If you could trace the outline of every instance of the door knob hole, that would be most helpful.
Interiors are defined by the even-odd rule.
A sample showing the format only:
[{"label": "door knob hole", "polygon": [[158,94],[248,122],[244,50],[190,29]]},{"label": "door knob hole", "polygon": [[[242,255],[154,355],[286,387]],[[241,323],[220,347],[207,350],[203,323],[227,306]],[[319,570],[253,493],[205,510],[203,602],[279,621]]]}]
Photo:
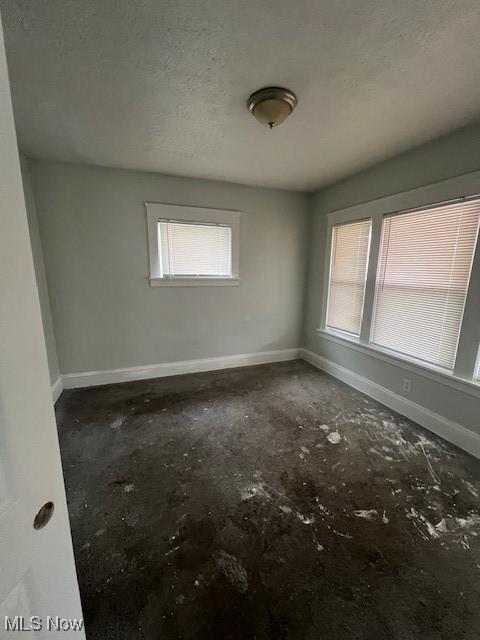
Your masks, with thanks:
[{"label": "door knob hole", "polygon": [[33,525],[34,529],[39,530],[46,526],[50,520],[53,514],[54,510],[54,504],[52,501],[48,501],[40,508],[35,517]]}]

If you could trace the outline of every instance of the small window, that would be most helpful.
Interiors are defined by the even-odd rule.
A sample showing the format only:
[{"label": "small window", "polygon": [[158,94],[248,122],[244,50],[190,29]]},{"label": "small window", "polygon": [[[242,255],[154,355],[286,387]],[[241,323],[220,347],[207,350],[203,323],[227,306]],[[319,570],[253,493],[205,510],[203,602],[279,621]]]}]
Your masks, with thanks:
[{"label": "small window", "polygon": [[161,276],[167,278],[232,277],[231,244],[231,227],[227,225],[186,222],[167,220],[159,220],[158,225],[160,252]]},{"label": "small window", "polygon": [[358,337],[360,333],[365,292],[371,225],[370,219],[356,222],[338,225],[332,227],[332,235],[329,284],[326,326],[331,329],[338,330]]},{"label": "small window", "polygon": [[150,258],[150,281],[152,286],[219,285],[238,284],[238,256],[239,212],[151,203],[146,203]]},{"label": "small window", "polygon": [[480,200],[469,200],[422,210],[388,216],[384,218],[378,269],[372,333],[372,342],[401,354],[449,370],[453,370],[480,219]]}]

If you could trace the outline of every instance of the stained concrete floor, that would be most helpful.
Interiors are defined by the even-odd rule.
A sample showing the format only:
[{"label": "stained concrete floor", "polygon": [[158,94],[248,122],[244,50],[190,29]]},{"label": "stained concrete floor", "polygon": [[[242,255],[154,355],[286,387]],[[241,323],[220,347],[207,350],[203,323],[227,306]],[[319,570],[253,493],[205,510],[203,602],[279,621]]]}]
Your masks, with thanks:
[{"label": "stained concrete floor", "polygon": [[63,392],[56,406],[72,528],[88,638],[92,640],[114,639],[211,640],[346,640],[472,640],[480,638],[480,463],[406,419],[301,361]]}]

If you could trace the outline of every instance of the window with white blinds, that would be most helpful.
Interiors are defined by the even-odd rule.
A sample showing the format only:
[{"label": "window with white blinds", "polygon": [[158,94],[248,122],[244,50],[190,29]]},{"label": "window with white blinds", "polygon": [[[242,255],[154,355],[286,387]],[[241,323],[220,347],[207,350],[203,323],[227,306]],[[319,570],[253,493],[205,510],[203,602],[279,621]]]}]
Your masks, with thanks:
[{"label": "window with white blinds", "polygon": [[446,369],[453,370],[480,219],[480,203],[478,199],[463,201],[408,213],[392,215],[384,218],[378,265],[371,342],[399,353]]},{"label": "window with white blinds", "polygon": [[241,212],[237,211],[158,203],[146,202],[147,234],[149,252],[150,282],[151,287],[196,286],[236,286],[240,284],[239,275],[240,222]]},{"label": "window with white blinds", "polygon": [[197,223],[169,220],[159,220],[158,225],[161,273],[161,277],[170,278],[199,278],[203,277],[216,278],[227,278],[232,276],[232,231],[229,225]]},{"label": "window with white blinds", "polygon": [[334,226],[332,230],[332,236],[327,313],[326,323],[328,328],[342,331],[358,336],[360,332],[365,292],[371,225],[370,219],[356,222]]}]

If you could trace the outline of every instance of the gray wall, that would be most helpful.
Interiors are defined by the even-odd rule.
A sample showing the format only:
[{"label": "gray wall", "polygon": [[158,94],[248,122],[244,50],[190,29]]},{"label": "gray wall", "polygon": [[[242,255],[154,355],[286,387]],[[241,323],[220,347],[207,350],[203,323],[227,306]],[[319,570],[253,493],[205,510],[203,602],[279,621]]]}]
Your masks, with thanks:
[{"label": "gray wall", "polygon": [[[318,192],[312,199],[311,239],[305,320],[304,344],[306,348],[403,396],[402,383],[405,373],[403,369],[358,352],[346,346],[335,344],[317,335],[316,330],[320,322],[321,305],[324,276],[326,233],[326,213],[468,173],[480,169],[480,124],[476,124],[380,164],[368,170]],[[480,420],[479,399],[409,372],[408,377],[412,379],[412,390],[407,398],[480,433]]]},{"label": "gray wall", "polygon": [[[306,196],[299,193],[252,188],[217,182],[170,177],[140,172],[88,167],[71,164],[32,160],[30,164],[46,268],[61,373],[73,373],[297,347],[301,344],[306,267],[307,227]],[[240,285],[236,287],[151,288],[148,281],[148,258],[144,201],[150,201],[241,210],[240,253]]]},{"label": "gray wall", "polygon": [[45,270],[43,252],[40,237],[35,201],[32,190],[29,162],[24,156],[20,156],[22,178],[32,252],[37,286],[40,303],[42,320],[47,353],[50,379],[52,385],[58,380],[60,375],[50,303]]}]

